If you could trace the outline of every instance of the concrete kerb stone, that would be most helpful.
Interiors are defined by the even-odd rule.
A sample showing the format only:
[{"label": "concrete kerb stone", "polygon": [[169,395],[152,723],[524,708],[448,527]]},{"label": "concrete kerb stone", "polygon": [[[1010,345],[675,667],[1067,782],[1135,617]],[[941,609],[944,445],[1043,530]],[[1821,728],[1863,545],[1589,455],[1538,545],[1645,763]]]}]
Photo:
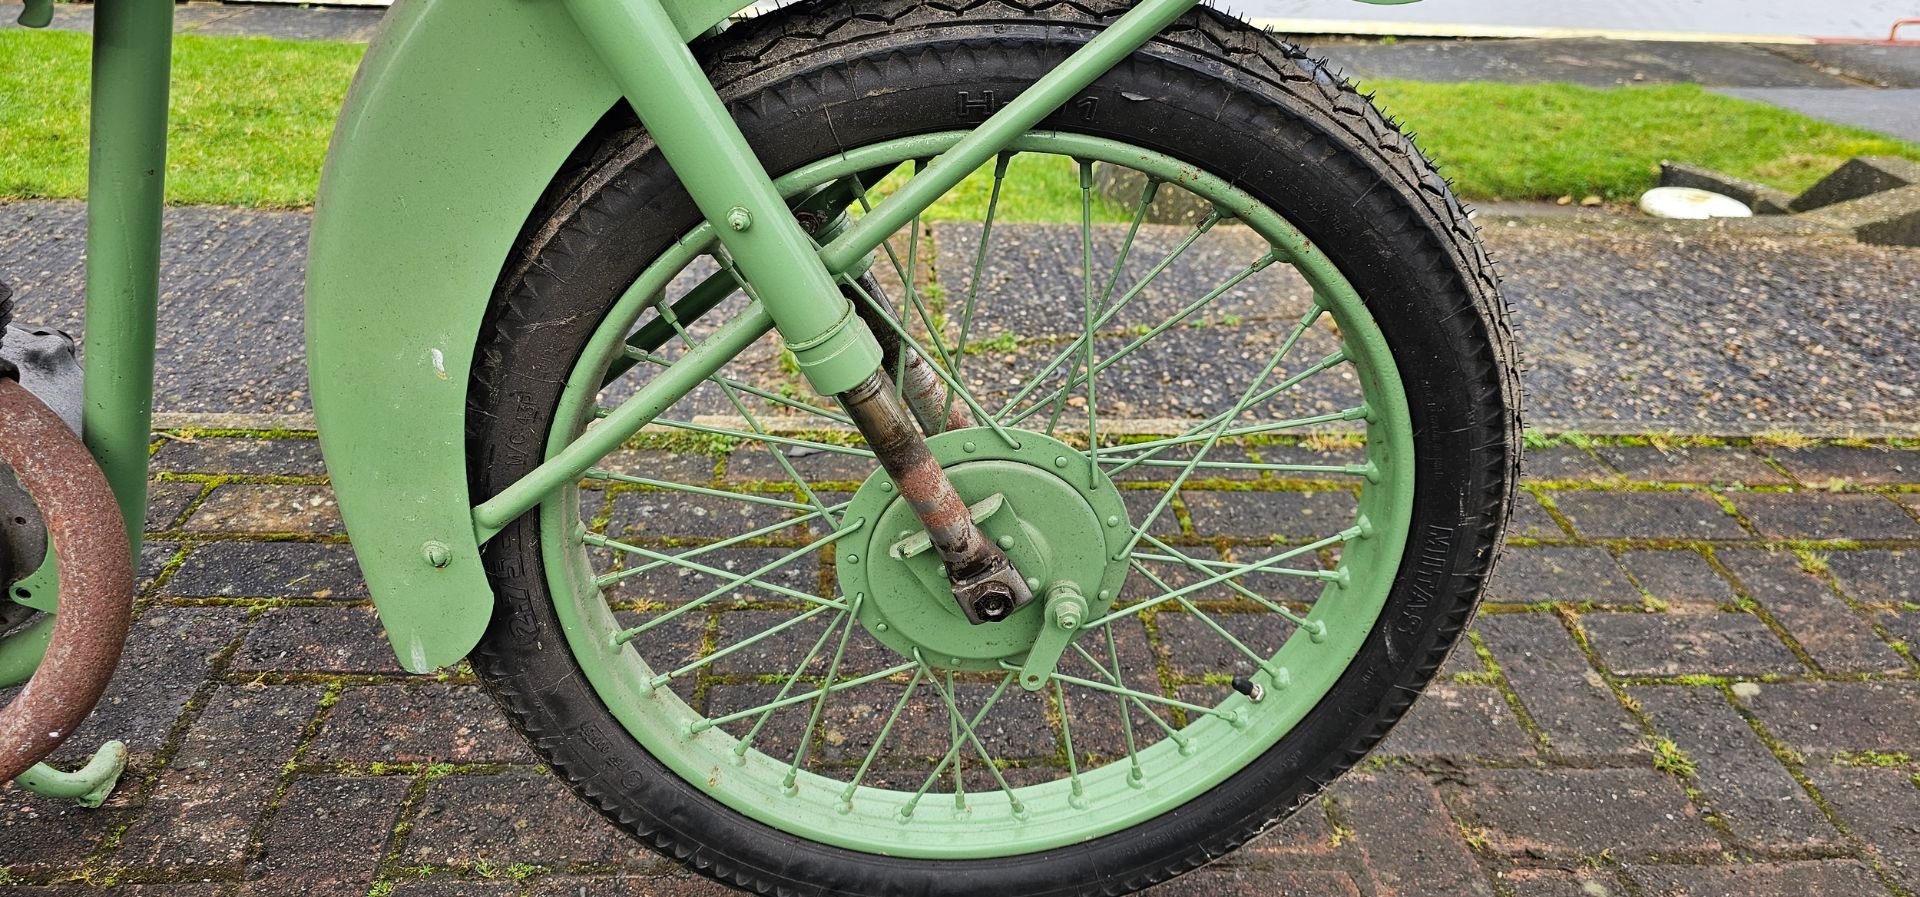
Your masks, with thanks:
[{"label": "concrete kerb stone", "polygon": [[1788,208],[1795,212],[1806,212],[1860,199],[1881,193],[1920,184],[1920,163],[1898,157],[1880,156],[1861,156],[1851,159],[1792,200]]},{"label": "concrete kerb stone", "polygon": [[1920,184],[1888,190],[1852,200],[1824,206],[1803,216],[1851,232],[1860,242],[1883,245],[1920,247]]},{"label": "concrete kerb stone", "polygon": [[1782,191],[1706,168],[1663,160],[1659,185],[1697,188],[1729,196],[1749,206],[1756,215],[1796,214],[1799,221],[1848,234],[1863,243],[1897,246],[1920,246],[1920,163],[1899,157],[1863,156],[1849,160],[1796,198]]},{"label": "concrete kerb stone", "polygon": [[1742,179],[1703,167],[1662,160],[1659,185],[1663,187],[1686,187],[1704,190],[1728,196],[1745,204],[1757,215],[1778,215],[1787,213],[1794,197],[1785,191],[1759,183]]}]

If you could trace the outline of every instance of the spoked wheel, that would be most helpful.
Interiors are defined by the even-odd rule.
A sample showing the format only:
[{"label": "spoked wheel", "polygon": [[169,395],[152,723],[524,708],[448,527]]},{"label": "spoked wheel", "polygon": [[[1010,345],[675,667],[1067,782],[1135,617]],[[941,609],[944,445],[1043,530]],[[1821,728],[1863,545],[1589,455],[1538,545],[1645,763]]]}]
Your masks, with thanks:
[{"label": "spoked wheel", "polygon": [[[1504,522],[1517,448],[1512,355],[1487,265],[1458,206],[1412,147],[1343,84],[1291,49],[1202,9],[1185,19],[891,241],[846,292],[944,384],[928,444],[983,527],[1044,596],[998,623],[969,623],[904,502],[841,411],[804,388],[772,335],[751,344],[573,486],[557,491],[486,546],[499,610],[473,665],[531,741],[584,798],[644,841],[710,876],[757,891],[813,894],[1113,894],[1148,886],[1227,852],[1298,806],[1381,738],[1440,663],[1471,612]],[[639,128],[613,115],[557,183],[505,275],[481,347],[470,412],[475,499],[498,493],[689,352],[712,352],[752,297]],[[724,94],[784,193],[827,229],[964,136],[955,117],[1015,95],[1123,7],[1042,13],[991,3],[965,13],[900,1],[799,7],[728,30],[701,48]],[[1184,224],[1156,224],[1158,202],[1188,209]],[[1011,227],[1059,210],[1052,225]]]}]

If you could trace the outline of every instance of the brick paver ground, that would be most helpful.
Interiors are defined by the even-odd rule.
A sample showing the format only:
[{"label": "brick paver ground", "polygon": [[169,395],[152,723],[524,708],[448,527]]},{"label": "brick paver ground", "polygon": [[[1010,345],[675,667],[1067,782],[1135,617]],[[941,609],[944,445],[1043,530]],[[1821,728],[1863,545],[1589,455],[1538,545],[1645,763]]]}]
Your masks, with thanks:
[{"label": "brick paver ground", "polygon": [[[1684,444],[1567,440],[1535,450],[1505,561],[1470,641],[1380,751],[1288,824],[1223,862],[1157,890],[1156,895],[1569,895],[1836,895],[1920,895],[1920,683],[1911,646],[1920,636],[1920,453],[1913,446]],[[309,436],[196,434],[159,437],[142,593],[126,661],[106,701],[63,756],[74,757],[109,735],[130,742],[134,765],[106,808],[86,812],[10,789],[0,794],[0,894],[56,897],[104,889],[141,897],[284,895],[369,897],[722,894],[629,842],[577,802],[533,760],[462,668],[426,678],[400,674],[381,639]],[[1232,491],[1185,493],[1175,539],[1230,548],[1207,520],[1249,520],[1233,506],[1262,500],[1242,484]],[[721,459],[680,457],[673,466],[727,474]]]}]

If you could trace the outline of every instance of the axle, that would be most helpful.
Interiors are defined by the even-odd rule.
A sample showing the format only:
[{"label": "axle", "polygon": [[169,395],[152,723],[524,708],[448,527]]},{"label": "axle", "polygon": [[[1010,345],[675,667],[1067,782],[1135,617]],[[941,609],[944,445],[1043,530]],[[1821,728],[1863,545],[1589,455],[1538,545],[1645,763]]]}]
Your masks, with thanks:
[{"label": "axle", "polygon": [[928,447],[906,404],[894,390],[885,370],[875,372],[859,385],[837,396],[904,497],[925,526],[931,544],[943,559],[954,597],[967,619],[975,624],[1002,621],[1034,597],[1026,582],[997,545],[981,530]]}]

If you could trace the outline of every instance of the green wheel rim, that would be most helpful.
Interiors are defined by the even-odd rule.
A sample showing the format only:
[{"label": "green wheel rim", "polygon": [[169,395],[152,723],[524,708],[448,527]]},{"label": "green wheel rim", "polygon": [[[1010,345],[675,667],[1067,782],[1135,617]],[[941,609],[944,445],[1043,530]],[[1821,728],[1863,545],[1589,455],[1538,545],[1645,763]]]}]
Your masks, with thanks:
[{"label": "green wheel rim", "polygon": [[[1280,215],[1221,180],[1167,157],[1107,139],[1037,131],[1018,140],[1008,153],[1066,156],[1081,165],[1083,210],[1090,208],[1091,163],[1121,166],[1204,198],[1225,218],[1237,219],[1272,246],[1264,263],[1290,264],[1313,288],[1315,303],[1339,329],[1339,363],[1350,369],[1365,400],[1356,408],[1305,420],[1306,424],[1346,420],[1364,425],[1367,461],[1343,471],[1357,481],[1357,513],[1342,526],[1314,542],[1275,547],[1273,555],[1248,563],[1198,562],[1238,578],[1305,554],[1338,549],[1337,567],[1311,572],[1323,589],[1309,609],[1288,612],[1293,632],[1250,678],[1264,696],[1259,702],[1233,689],[1211,706],[1164,694],[1136,698],[1127,680],[1064,676],[1049,686],[1060,702],[1104,699],[1128,716],[1128,756],[1081,769],[1069,739],[1064,766],[1052,780],[1012,786],[997,762],[974,763],[974,789],[948,791],[928,780],[921,792],[880,788],[861,781],[867,765],[824,775],[791,758],[741,748],[741,739],[692,708],[620,635],[624,628],[609,607],[585,546],[625,548],[582,525],[580,487],[559,489],[541,503],[540,524],[547,575],[570,650],[603,703],[634,738],[676,774],[733,810],[794,836],[857,851],[900,857],[965,859],[1015,855],[1071,845],[1126,829],[1192,801],[1265,753],[1311,711],[1352,661],[1380,616],[1398,568],[1411,516],[1414,448],[1406,397],[1388,346],[1360,297],[1331,261]],[[592,419],[604,372],[625,353],[624,340],[675,275],[707,251],[712,235],[704,224],[668,249],[617,302],[587,347],[562,396],[547,454],[557,453]],[[1009,671],[981,707],[959,708],[953,676],[902,657],[900,664],[861,675],[858,684],[893,683],[907,696],[944,703],[952,724],[946,758],[991,757],[968,721],[986,719],[996,696],[1019,691]],[[886,166],[935,156],[964,135],[953,131],[873,144],[806,167],[776,181],[790,200],[819,185]],[[1205,618],[1178,588],[1167,587],[1161,597],[1128,605],[1096,623],[1183,605]],[[804,684],[784,694],[789,706],[828,702],[850,679],[827,677],[832,689]],[[846,597],[803,596],[807,615],[830,618],[859,612]],[[878,753],[900,712],[875,710]],[[828,652],[847,641],[830,627],[819,637]],[[1135,731],[1150,734],[1157,725],[1164,735],[1135,751]],[[1150,535],[1134,540],[1143,550],[1174,551]],[[1089,661],[1108,644],[1082,636]],[[959,329],[971,327],[974,306],[970,295]],[[811,501],[773,501],[799,509],[823,507]],[[847,524],[813,543],[823,549]],[[1097,326],[1088,285],[1089,329]],[[1153,512],[1166,513],[1171,488]],[[1313,312],[1299,324],[1302,331],[1320,317]],[[1132,217],[1138,233],[1145,201]]]}]

